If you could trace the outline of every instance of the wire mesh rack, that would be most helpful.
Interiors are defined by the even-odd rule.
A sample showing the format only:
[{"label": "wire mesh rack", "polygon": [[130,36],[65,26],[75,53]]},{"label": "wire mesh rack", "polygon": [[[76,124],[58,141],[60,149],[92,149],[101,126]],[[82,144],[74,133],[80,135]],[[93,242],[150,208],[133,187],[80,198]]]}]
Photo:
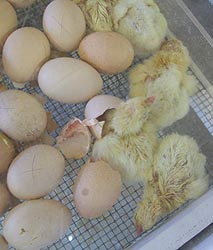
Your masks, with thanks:
[{"label": "wire mesh rack", "polygon": [[[72,188],[76,177],[81,166],[85,163],[89,156],[89,153],[85,158],[78,160],[66,160],[66,168],[63,182],[46,198],[52,198],[60,201],[72,211],[72,224],[64,238],[45,249],[56,250],[82,250],[87,249],[96,250],[121,250],[126,248],[133,244],[138,239],[133,222],[133,217],[136,206],[142,195],[143,189],[141,185],[123,187],[122,194],[117,203],[114,205],[112,210],[100,218],[91,220],[81,218],[77,213],[74,206]],[[213,130],[213,100],[200,81],[199,83],[199,91],[191,98],[191,110],[187,116],[173,125],[172,127],[162,132],[162,134],[180,130],[182,134],[189,134],[195,137],[204,153],[211,149]],[[85,103],[71,105],[63,104],[49,99],[44,108],[52,113],[54,120],[58,123],[59,127],[52,135],[56,137],[64,125],[74,117],[83,118]],[[23,10],[18,10],[19,26],[33,26],[41,29],[41,23],[43,10],[50,1],[38,1],[30,8]],[[103,75],[104,85],[102,92],[106,94],[110,94],[126,99],[128,95],[128,83],[126,73],[110,76]],[[23,90],[29,93],[37,93],[42,94],[38,87],[34,88],[27,85]],[[3,81],[6,85],[12,88],[12,84],[8,78],[4,75]],[[207,155],[208,161],[207,168],[210,174],[212,174],[212,168],[210,165],[211,156]],[[141,236],[144,237],[147,233],[151,233],[156,226]],[[70,55],[78,58],[77,52],[75,52]],[[0,230],[1,232],[3,219],[1,219]],[[165,222],[167,217],[157,225]],[[136,59],[135,63],[139,62]],[[202,139],[200,134],[203,135]]]}]

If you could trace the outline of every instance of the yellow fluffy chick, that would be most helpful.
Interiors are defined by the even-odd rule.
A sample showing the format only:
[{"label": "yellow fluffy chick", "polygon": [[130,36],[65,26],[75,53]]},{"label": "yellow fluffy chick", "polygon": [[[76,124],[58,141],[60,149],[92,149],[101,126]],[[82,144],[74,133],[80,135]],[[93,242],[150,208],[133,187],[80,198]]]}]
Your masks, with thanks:
[{"label": "yellow fluffy chick", "polygon": [[108,111],[105,120],[103,131],[103,137],[95,142],[93,149],[92,158],[95,160],[103,160],[107,162],[115,169],[119,171],[124,182],[128,184],[132,184],[146,180],[146,176],[148,171],[152,165],[154,152],[158,142],[155,129],[150,124],[146,122],[154,100],[155,98],[151,97],[145,100],[140,97],[136,98],[130,99],[127,102],[123,103],[115,110]]},{"label": "yellow fluffy chick", "polygon": [[139,233],[150,228],[163,217],[167,214],[173,211],[189,200],[198,198],[201,195],[208,189],[209,181],[205,167],[206,157],[200,152],[197,144],[194,139],[187,136],[182,136],[177,134],[173,134],[165,137],[161,142],[154,159],[154,164],[149,177],[147,186],[145,188],[142,202],[139,203],[135,214],[135,225]]},{"label": "yellow fluffy chick", "polygon": [[116,0],[111,1],[107,0],[74,0],[74,1],[81,9],[84,14],[86,20],[87,26],[87,30],[88,32],[97,31],[112,31],[113,29],[113,25],[111,13],[113,5],[118,1]]},{"label": "yellow fluffy chick", "polygon": [[160,11],[156,3],[152,0],[119,0],[116,4],[113,9],[113,16],[114,30],[122,34],[129,39],[133,46],[135,50],[135,55],[142,57],[146,56],[154,52],[159,49],[161,45],[165,38],[167,31],[167,24],[166,20],[163,15]]},{"label": "yellow fluffy chick", "polygon": [[154,105],[150,119],[159,129],[169,126],[174,122],[184,117],[188,113],[190,100],[189,96],[193,94],[196,90],[197,82],[193,76],[187,73],[187,69],[190,63],[190,58],[187,50],[179,40],[174,39],[166,42],[162,45],[161,50],[152,57],[144,62],[144,64],[139,64],[132,69],[129,74],[130,93],[130,97],[141,96],[145,98],[151,95],[155,96],[156,100]]},{"label": "yellow fluffy chick", "polygon": [[156,4],[153,0],[74,0],[75,4],[76,2],[83,12],[86,20],[88,32],[101,31],[115,31],[120,33],[124,35],[132,44],[134,48],[135,54],[143,57],[152,53],[158,49],[165,38],[167,30],[167,24],[166,20]]}]

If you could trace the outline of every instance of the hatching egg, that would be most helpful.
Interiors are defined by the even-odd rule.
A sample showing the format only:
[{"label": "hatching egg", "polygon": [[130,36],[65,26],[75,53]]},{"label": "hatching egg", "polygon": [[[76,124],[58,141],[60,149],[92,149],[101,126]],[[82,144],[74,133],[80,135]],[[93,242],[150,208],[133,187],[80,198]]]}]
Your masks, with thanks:
[{"label": "hatching egg", "polygon": [[102,138],[101,137],[102,129],[104,122],[98,122],[98,120],[96,118],[103,114],[106,110],[114,108],[117,108],[122,101],[121,99],[115,96],[109,95],[98,95],[89,100],[85,108],[85,118],[86,118],[85,122],[89,127],[93,135],[98,139]]},{"label": "hatching egg", "polygon": [[41,69],[38,76],[38,82],[41,89],[47,96],[58,101],[66,103],[78,103],[82,102],[87,101],[91,98],[99,93],[102,89],[103,83],[102,79],[99,73],[92,67],[88,64],[80,60],[72,58],[66,57],[59,58],[53,59],[44,64]]},{"label": "hatching egg", "polygon": [[16,29],[17,25],[17,16],[15,11],[11,4],[4,0],[0,1],[0,52],[2,48],[4,43],[11,32],[12,32]]},{"label": "hatching egg", "polygon": [[98,32],[92,33],[85,37],[81,42],[79,46],[78,51],[80,58],[90,64],[94,67],[99,71],[103,73],[116,74],[124,71],[132,64],[134,56],[134,50],[130,42],[122,35],[115,32],[106,31],[102,32]]},{"label": "hatching egg", "polygon": [[113,170],[106,162],[102,161],[95,162],[87,162],[81,169],[75,181],[74,192],[74,200],[75,206],[80,216],[87,218],[96,218],[101,216],[108,211],[112,209],[112,207],[116,202],[121,193],[122,186],[121,177],[118,171]]},{"label": "hatching egg", "polygon": [[73,2],[69,0],[54,0],[49,4],[45,10],[43,17],[43,27],[44,31],[48,37],[53,46],[60,51],[66,52],[70,52],[76,49],[78,46],[85,33],[86,27],[84,16],[80,8]]},{"label": "hatching egg", "polygon": [[11,193],[16,197],[20,199],[34,199],[39,198],[44,196],[54,189],[60,182],[64,174],[65,165],[65,161],[62,155],[58,150],[51,146],[42,144],[30,147],[18,155],[13,161],[9,168],[7,176],[7,181],[8,187]]},{"label": "hatching egg", "polygon": [[85,108],[85,118],[87,119],[91,119],[96,118],[101,115],[108,109],[117,108],[122,101],[121,99],[115,96],[109,95],[98,95],[89,100]]},{"label": "hatching egg", "polygon": [[27,81],[35,79],[36,76],[39,69],[42,65],[50,56],[50,46],[49,42],[44,33],[37,29],[32,27],[25,27],[19,29],[15,31],[9,36],[4,45],[2,54],[3,66],[6,73],[12,81],[19,83],[24,83]]}]

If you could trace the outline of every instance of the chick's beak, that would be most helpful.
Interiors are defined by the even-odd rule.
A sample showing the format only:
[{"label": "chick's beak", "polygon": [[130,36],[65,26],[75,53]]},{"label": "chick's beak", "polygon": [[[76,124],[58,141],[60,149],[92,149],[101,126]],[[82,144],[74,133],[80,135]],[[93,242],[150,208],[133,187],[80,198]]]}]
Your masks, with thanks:
[{"label": "chick's beak", "polygon": [[137,235],[138,236],[140,236],[143,232],[143,227],[140,225],[136,225]]}]

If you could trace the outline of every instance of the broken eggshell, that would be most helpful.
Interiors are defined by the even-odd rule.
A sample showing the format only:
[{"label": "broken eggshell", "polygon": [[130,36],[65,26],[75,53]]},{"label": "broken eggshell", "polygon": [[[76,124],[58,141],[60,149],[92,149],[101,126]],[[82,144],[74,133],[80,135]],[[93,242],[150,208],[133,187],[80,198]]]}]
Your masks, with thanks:
[{"label": "broken eggshell", "polygon": [[57,141],[57,148],[59,148],[66,158],[71,159],[71,158],[75,159],[79,159],[85,156],[88,152],[90,147],[91,141],[91,136],[89,130],[85,124],[79,119],[75,118],[65,125],[60,134],[56,139]]},{"label": "broken eggshell", "polygon": [[109,95],[98,95],[94,97],[87,103],[85,110],[85,118],[84,122],[90,129],[93,135],[98,139],[100,139],[101,138],[102,130],[104,123],[105,122],[98,122],[97,118],[103,114],[106,110],[116,108],[123,102],[121,99],[115,96]]}]

